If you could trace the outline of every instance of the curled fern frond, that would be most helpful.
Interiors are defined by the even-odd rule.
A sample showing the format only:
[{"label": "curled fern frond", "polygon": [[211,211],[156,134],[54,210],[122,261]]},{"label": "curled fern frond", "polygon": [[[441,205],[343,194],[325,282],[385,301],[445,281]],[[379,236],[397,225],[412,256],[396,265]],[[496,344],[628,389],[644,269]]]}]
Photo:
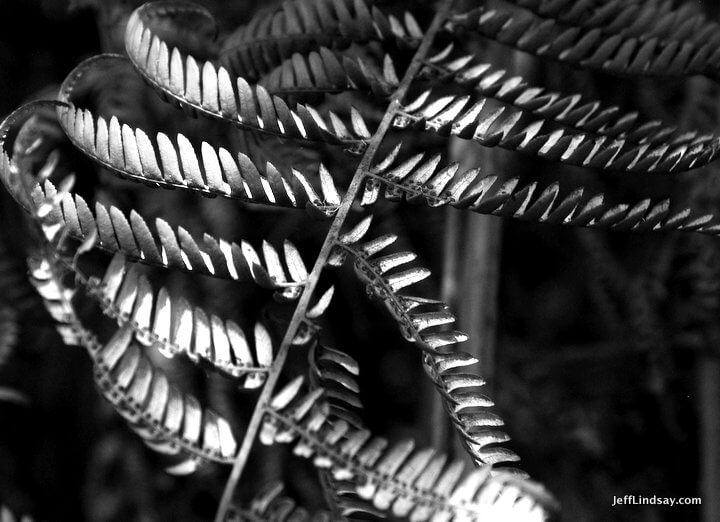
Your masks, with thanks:
[{"label": "curled fern frond", "polygon": [[411,13],[405,12],[402,21],[392,15],[385,15],[376,6],[370,6],[363,0],[317,0],[305,1],[291,0],[272,10],[258,14],[247,24],[239,28],[224,41],[221,56],[222,63],[239,75],[252,79],[259,79],[296,52],[305,54],[322,46],[342,51],[352,43],[365,43],[369,41],[394,40],[406,47],[415,47],[423,34]]},{"label": "curled fern frond", "polygon": [[423,153],[398,161],[398,147],[393,152],[375,166],[367,180],[362,203],[366,205],[374,204],[382,193],[388,199],[398,201],[404,198],[412,202],[421,202],[435,207],[447,205],[480,213],[537,222],[584,227],[642,232],[665,230],[693,231],[716,236],[720,231],[720,223],[714,214],[701,214],[688,207],[672,211],[670,199],[654,202],[647,198],[639,202],[614,204],[606,202],[602,193],[587,197],[583,188],[576,189],[562,197],[560,182],[552,183],[536,196],[537,182],[521,186],[517,177],[502,180],[497,175],[482,175],[477,167],[463,172],[457,162],[441,167],[440,154],[426,158]]},{"label": "curled fern frond", "polygon": [[173,298],[164,287],[155,292],[147,278],[138,272],[138,264],[126,262],[123,254],[116,254],[102,279],[91,277],[86,284],[88,293],[99,300],[105,314],[116,319],[120,327],[128,326],[133,331],[136,341],[141,345],[152,346],[168,358],[181,353],[194,362],[206,365],[213,369],[234,378],[239,385],[249,389],[262,386],[273,360],[273,345],[269,332],[260,322],[254,326],[254,349],[248,341],[249,337],[233,320],[224,321],[215,315],[206,313],[200,308],[191,306],[184,298]]},{"label": "curled fern frond", "polygon": [[330,522],[337,519],[332,518],[330,514],[322,511],[310,514],[307,510],[297,505],[295,501],[283,494],[284,486],[280,483],[275,483],[266,487],[252,500],[247,508],[232,509],[226,520],[230,522]]},{"label": "curled fern frond", "polygon": [[[31,210],[32,202],[29,195],[33,182],[29,178],[29,169],[24,167],[25,160],[31,158],[33,150],[37,149],[41,142],[40,138],[30,143],[22,143],[17,138],[13,143],[9,139],[12,134],[16,134],[15,138],[19,137],[24,125],[28,123],[33,117],[46,111],[55,110],[57,106],[56,102],[44,101],[37,101],[24,105],[5,117],[0,124],[0,180],[10,195],[27,211]],[[51,166],[44,170],[49,174],[54,170]],[[53,159],[47,162],[52,163]]]},{"label": "curled fern frond", "polygon": [[597,101],[587,101],[579,94],[560,94],[530,85],[520,76],[509,76],[505,70],[498,69],[489,64],[476,60],[474,55],[457,56],[451,53],[452,45],[428,60],[421,76],[455,83],[466,89],[473,89],[484,97],[491,98],[514,106],[543,119],[581,132],[625,140],[625,142],[641,145],[647,143],[660,145],[667,144],[674,148],[685,144],[691,148],[712,142],[716,137],[694,131],[683,132],[673,127],[665,126],[657,120],[640,123],[637,112],[625,112],[616,106],[605,106]]},{"label": "curled fern frond", "polygon": [[468,95],[437,97],[426,91],[400,111],[393,123],[398,128],[413,127],[436,133],[442,136],[454,136],[475,141],[487,147],[499,147],[528,154],[571,165],[602,169],[638,172],[676,172],[704,166],[715,160],[720,153],[720,137],[701,137],[697,143],[634,143],[625,138],[615,138],[580,132],[571,132],[563,128],[543,132],[544,120],[536,120],[527,124],[524,111],[504,107],[496,108],[487,103],[487,98],[481,97],[477,100]]},{"label": "curled fern frond", "polygon": [[[446,27],[450,32],[457,33],[461,28],[476,32],[483,36],[544,58],[552,59],[580,67],[595,69],[615,74],[647,76],[683,76],[701,74],[716,78],[720,59],[715,36],[702,41],[696,41],[691,38],[673,39],[684,34],[684,28],[665,39],[651,33],[635,35],[621,31],[623,25],[630,26],[634,21],[627,16],[620,2],[612,2],[605,8],[616,9],[618,24],[586,30],[582,27],[557,21],[553,18],[543,19],[527,12],[523,13],[512,9],[480,7],[451,18]],[[651,3],[639,18],[647,17],[655,19],[655,8]],[[709,34],[717,30],[707,25],[698,32]],[[602,13],[603,6],[597,9]]]},{"label": "curled fern frond", "polygon": [[[84,153],[97,163],[120,176],[161,188],[191,190],[206,196],[221,196],[267,205],[311,209],[314,215],[330,216],[336,211],[339,198],[333,179],[328,176],[323,181],[320,195],[316,192],[307,176],[293,168],[293,179],[288,181],[273,164],[268,162],[264,169],[258,168],[248,156],[239,152],[236,158],[225,147],[215,148],[206,142],[202,143],[198,152],[182,133],[173,139],[160,132],[152,139],[141,128],[133,128],[113,117],[109,120],[69,103],[58,106],[58,118],[69,139]],[[92,58],[88,61],[114,60],[103,56]]]},{"label": "curled fern frond", "polygon": [[317,392],[302,397],[297,379],[278,393],[267,408],[261,439],[266,445],[273,442],[290,443],[296,441],[294,448],[296,454],[312,459],[316,466],[329,469],[335,478],[356,480],[358,494],[365,499],[371,499],[376,508],[398,517],[409,517],[413,520],[428,520],[434,517],[456,520],[500,521],[511,520],[545,520],[550,499],[537,485],[502,473],[492,474],[489,466],[465,474],[462,462],[446,464],[446,457],[435,453],[432,449],[416,450],[410,440],[389,445],[385,439],[372,437],[368,431],[351,429],[347,423],[327,423],[327,405],[320,401]]},{"label": "curled fern frond", "polygon": [[[44,255],[28,258],[29,276],[30,282],[40,296],[47,311],[54,321],[56,330],[65,344],[73,346],[80,346],[87,347],[91,337],[90,333],[85,330],[75,312],[72,302],[74,291],[61,283],[61,276],[55,273],[57,269]],[[94,350],[96,345],[91,345],[88,350]]]},{"label": "curled fern frond", "polygon": [[[157,218],[155,222],[156,232],[153,233],[143,218],[133,210],[128,218],[115,206],[108,207],[96,202],[94,215],[82,196],[66,194],[61,199],[61,204],[49,211],[55,223],[62,223],[70,236],[82,241],[95,234],[98,248],[111,253],[121,252],[130,259],[165,268],[174,268],[211,276],[236,280],[252,280],[264,288],[282,290],[282,296],[291,299],[298,297],[305,280],[295,280],[299,272],[289,266],[301,265],[302,261],[296,248],[289,243],[285,243],[284,256],[266,241],[262,248],[263,260],[253,247],[244,241],[239,245],[216,239],[204,233],[202,241],[196,241],[182,226],[175,230],[163,219]],[[47,180],[43,186],[37,185],[32,197],[39,203],[56,197],[57,189]]]},{"label": "curled fern frond", "polygon": [[[333,113],[328,122],[312,107],[299,104],[294,112],[280,97],[270,95],[263,86],[251,86],[242,76],[232,80],[227,70],[209,60],[203,61],[183,52],[177,47],[170,45],[153,30],[153,22],[192,8],[186,3],[159,2],[146,4],[134,11],[128,23],[126,31],[126,50],[131,61],[142,76],[162,95],[190,112],[199,114],[244,128],[285,138],[324,142],[344,146],[347,151],[358,153],[365,149],[365,140],[351,133],[338,116]],[[173,23],[174,18],[166,21]]]}]

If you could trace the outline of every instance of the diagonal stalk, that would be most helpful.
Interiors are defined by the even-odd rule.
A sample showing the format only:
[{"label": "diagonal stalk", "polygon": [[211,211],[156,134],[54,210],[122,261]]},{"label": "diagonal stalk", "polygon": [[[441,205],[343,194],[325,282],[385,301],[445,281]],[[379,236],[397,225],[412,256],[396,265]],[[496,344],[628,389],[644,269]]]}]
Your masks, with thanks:
[{"label": "diagonal stalk", "polygon": [[377,130],[373,136],[358,166],[339,209],[333,221],[295,310],[254,411],[224,490],[214,522],[224,522],[236,487],[247,461],[262,420],[266,406],[272,395],[287,357],[291,345],[299,328],[305,319],[306,311],[323,270],[337,241],[350,209],[370,168],[379,147],[390,128],[393,120],[400,107],[400,102],[405,96],[413,80],[418,73],[431,47],[435,36],[446,19],[454,0],[444,0],[436,14],[398,88],[391,98],[388,108]]}]

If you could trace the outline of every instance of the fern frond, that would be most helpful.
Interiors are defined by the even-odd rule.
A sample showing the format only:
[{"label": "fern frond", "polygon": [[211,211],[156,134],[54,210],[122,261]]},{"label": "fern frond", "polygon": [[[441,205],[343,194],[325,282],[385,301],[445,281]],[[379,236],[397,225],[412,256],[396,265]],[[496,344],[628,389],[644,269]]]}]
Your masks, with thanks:
[{"label": "fern frond", "polygon": [[[405,339],[424,349],[423,366],[440,393],[450,417],[470,455],[477,465],[496,464],[503,462],[516,462],[520,460],[516,453],[498,445],[511,439],[498,428],[504,424],[500,417],[488,410],[495,404],[478,390],[486,384],[478,376],[467,372],[467,367],[478,363],[477,359],[466,353],[456,350],[449,352],[448,347],[465,341],[468,337],[464,333],[446,328],[457,320],[445,303],[424,298],[401,295],[398,290],[411,286],[430,275],[430,270],[418,267],[406,267],[417,257],[412,252],[402,252],[378,256],[396,240],[396,236],[388,235],[362,244],[342,246],[353,256],[356,274],[367,286],[367,294],[380,299],[397,322]],[[508,471],[523,476],[527,475],[517,469],[507,468]]]},{"label": "fern frond", "polygon": [[190,112],[199,114],[244,128],[285,138],[324,142],[343,146],[350,152],[358,153],[365,149],[366,143],[364,139],[351,133],[337,115],[332,114],[328,122],[311,106],[299,105],[293,112],[280,97],[270,95],[262,86],[251,86],[242,76],[233,81],[225,67],[215,65],[212,61],[202,61],[171,46],[154,33],[150,23],[155,19],[161,19],[169,13],[177,13],[189,8],[186,3],[173,3],[159,2],[146,4],[133,12],[126,29],[126,50],[131,61],[142,76],[162,95]]},{"label": "fern frond", "polygon": [[302,507],[297,506],[296,502],[283,494],[284,486],[280,483],[275,483],[266,487],[252,500],[247,508],[241,509],[236,508],[231,510],[226,520],[230,522],[330,522],[334,520],[329,513],[324,512],[310,513]]},{"label": "fern frond", "polygon": [[51,262],[42,257],[29,260],[31,282],[43,299],[46,308],[57,324],[56,328],[66,344],[86,347],[93,360],[95,380],[102,394],[128,422],[133,430],[139,434],[151,448],[164,454],[175,455],[186,452],[200,459],[228,463],[233,461],[237,447],[234,437],[227,421],[210,410],[204,410],[193,396],[184,394],[170,384],[164,374],[152,365],[133,341],[133,330],[128,326],[121,327],[106,344],[99,342],[93,333],[85,328],[76,314],[71,302],[74,291],[62,283]]},{"label": "fern frond", "polygon": [[[56,324],[56,328],[65,344],[85,347],[93,360],[95,379],[103,395],[128,422],[150,448],[165,454],[179,456],[190,455],[186,462],[170,471],[184,473],[194,471],[198,461],[207,460],[228,463],[233,461],[237,445],[228,422],[210,410],[203,410],[196,398],[182,393],[170,384],[164,374],[153,366],[133,341],[133,330],[126,325],[116,332],[107,343],[100,342],[77,315],[72,301],[77,291],[64,283],[70,263],[67,259],[62,260],[60,253],[66,246],[66,225],[57,219],[63,194],[69,197],[69,187],[64,187],[58,192],[52,192],[41,197],[37,192],[33,195],[34,204],[31,213],[45,236],[41,255],[28,260],[30,280]],[[79,255],[91,248],[95,239],[92,234],[74,251]],[[17,175],[28,175],[13,167],[10,172]]]},{"label": "fern frond", "polygon": [[239,152],[236,160],[226,148],[215,148],[206,142],[202,142],[199,153],[182,133],[172,139],[160,131],[154,139],[150,137],[141,129],[122,124],[114,116],[109,120],[68,103],[58,106],[58,118],[71,142],[93,160],[114,173],[155,187],[190,190],[206,196],[221,196],[267,205],[311,209],[314,215],[332,216],[338,207],[338,193],[333,179],[327,175],[319,196],[307,176],[293,168],[294,182],[288,181],[273,164],[268,162],[263,173],[248,156]]},{"label": "fern frond", "polygon": [[[378,70],[372,65],[363,60],[337,54],[322,46],[318,51],[313,51],[306,55],[295,53],[266,75],[259,81],[270,93],[283,96],[314,95],[321,93],[338,93],[353,90],[366,90],[381,98],[386,98],[394,92],[399,83],[393,60],[389,55],[385,55],[382,70]],[[365,137],[362,133],[355,132],[359,135]]]},{"label": "fern frond", "polygon": [[300,386],[297,379],[278,393],[267,408],[261,439],[266,445],[273,442],[290,443],[299,440],[294,447],[294,453],[312,459],[316,466],[329,469],[335,478],[357,480],[357,492],[363,498],[372,500],[375,507],[399,517],[409,517],[413,520],[427,520],[433,517],[455,520],[501,521],[512,520],[545,520],[547,516],[546,506],[551,502],[539,487],[501,472],[492,474],[490,466],[475,470],[463,476],[464,466],[459,462],[446,465],[446,458],[430,449],[415,451],[411,440],[388,445],[386,440],[372,437],[367,431],[351,429],[346,423],[327,423],[327,405],[320,402],[317,393],[300,397]]},{"label": "fern frond", "polygon": [[55,274],[56,267],[44,256],[28,258],[29,276],[30,282],[42,300],[45,308],[56,324],[55,329],[65,344],[73,346],[92,346],[87,349],[91,351],[96,348],[96,344],[90,344],[91,335],[82,325],[75,312],[72,302],[74,291],[60,282],[60,276]]},{"label": "fern frond", "polygon": [[221,57],[222,63],[239,75],[252,79],[259,79],[296,52],[304,54],[323,46],[336,50],[343,50],[352,43],[365,43],[369,41],[396,41],[406,47],[415,47],[423,34],[411,13],[405,12],[402,21],[392,15],[385,15],[377,8],[362,0],[315,0],[307,1],[291,0],[272,10],[258,14],[247,24],[239,28],[226,39],[222,46]]},{"label": "fern frond", "polygon": [[566,0],[515,0],[511,2],[544,18],[552,18],[563,24],[589,28],[599,28],[609,34],[620,34],[625,37],[632,36],[645,40],[651,37],[657,37],[662,40],[679,41],[688,41],[695,45],[708,43],[719,44],[718,24],[708,21],[695,5],[686,3],[681,4],[675,8],[674,2],[666,0],[611,0],[603,3],[587,2],[570,2]]},{"label": "fern frond", "polygon": [[649,76],[683,76],[701,74],[716,78],[720,59],[717,44],[717,30],[708,24],[698,32],[713,36],[701,42],[691,38],[673,39],[683,36],[687,29],[681,27],[675,34],[671,33],[667,39],[648,33],[633,35],[631,31],[623,34],[622,27],[631,27],[635,20],[652,19],[654,23],[658,14],[654,5],[649,4],[641,14],[635,13],[636,19],[630,19],[621,2],[610,2],[605,12],[601,6],[597,12],[602,16],[614,9],[617,15],[616,24],[608,24],[604,30],[598,27],[587,30],[577,25],[562,23],[552,18],[542,19],[526,12],[522,13],[512,9],[480,7],[454,17],[449,21],[446,27],[450,32],[457,32],[461,28],[476,32],[483,36],[538,56],[555,60],[581,67],[595,69],[615,74]]},{"label": "fern frond", "polygon": [[116,409],[153,448],[164,453],[175,454],[181,450],[203,459],[229,464],[235,456],[237,444],[227,421],[212,411],[203,408],[195,397],[181,392],[168,382],[167,377],[144,356],[141,349],[133,342],[133,331],[128,327],[123,327],[103,346],[92,354],[95,367],[95,380],[103,395]]},{"label": "fern frond", "polygon": [[[501,445],[511,440],[509,436],[499,428],[504,425],[503,419],[487,410],[496,404],[482,392],[485,382],[474,373],[467,371],[467,367],[478,363],[477,359],[462,351],[455,351],[447,354],[432,354],[428,353],[423,356],[423,367],[443,399],[444,406],[468,453],[477,466],[516,462],[521,460],[516,453]],[[523,477],[527,477],[526,473],[514,467],[493,468]]]},{"label": "fern frond", "polygon": [[487,103],[487,98],[481,97],[477,100],[467,95],[436,97],[426,91],[400,111],[393,123],[396,128],[413,127],[436,133],[441,136],[454,136],[475,141],[486,147],[499,147],[532,155],[567,164],[593,168],[637,172],[676,172],[704,166],[715,160],[720,153],[720,137],[702,137],[696,142],[675,144],[662,142],[636,144],[623,137],[614,139],[608,136],[598,136],[584,132],[571,132],[563,128],[542,132],[546,122],[538,119],[527,124],[525,111],[504,107],[496,108]]},{"label": "fern frond", "polygon": [[2,368],[11,356],[17,343],[18,335],[18,330],[17,319],[14,309],[4,303],[0,303],[0,368]]},{"label": "fern frond", "polygon": [[[42,185],[31,180],[14,163],[6,148],[6,140],[17,124],[41,108],[48,107],[57,108],[57,102],[37,102],[22,107],[7,117],[0,125],[0,179],[14,198],[29,212],[31,206],[40,207],[49,201],[60,200],[58,205],[50,205],[48,212],[52,222],[63,227],[69,235],[81,241],[95,235],[97,247],[112,253],[122,252],[129,258],[165,268],[173,268],[237,280],[252,280],[266,288],[279,289],[282,296],[289,299],[297,298],[307,270],[296,248],[287,241],[284,247],[284,256],[267,243],[263,244],[263,261],[253,247],[244,241],[239,245],[216,239],[206,233],[200,243],[181,227],[174,231],[167,222],[160,218],[156,219],[156,233],[152,232],[143,218],[132,210],[128,219],[118,208],[95,203],[95,214],[81,196],[60,193],[51,182],[46,180]],[[323,182],[331,194],[329,175],[325,175]],[[26,191],[32,190],[32,201],[27,201]]]},{"label": "fern frond", "polygon": [[182,353],[195,363],[201,363],[230,376],[245,389],[257,388],[263,384],[273,360],[272,340],[267,330],[260,322],[254,326],[254,349],[250,346],[249,338],[233,320],[224,321],[215,315],[206,313],[200,308],[191,306],[184,298],[173,298],[164,287],[155,292],[147,278],[138,272],[138,264],[126,262],[123,254],[116,254],[102,278],[90,277],[86,283],[88,293],[99,300],[105,314],[115,319],[120,327],[129,326],[139,344],[156,348],[162,354],[168,358]]},{"label": "fern frond", "polygon": [[463,172],[456,162],[440,168],[440,155],[434,155],[427,159],[422,153],[396,162],[400,148],[396,149],[373,168],[367,181],[362,203],[366,205],[374,204],[382,193],[388,199],[398,201],[405,198],[409,201],[425,203],[433,207],[447,205],[480,213],[536,222],[595,228],[643,232],[665,230],[693,231],[716,236],[720,231],[720,221],[712,214],[701,214],[689,208],[671,210],[671,201],[667,199],[657,202],[647,199],[632,203],[613,204],[606,202],[602,193],[587,198],[582,187],[560,197],[561,187],[559,182],[553,183],[536,196],[537,182],[521,186],[517,177],[504,180],[495,175],[482,175],[477,167]]},{"label": "fern frond", "polygon": [[[309,362],[309,386],[311,390],[322,390],[324,400],[328,403],[329,422],[344,422],[356,430],[364,427],[361,417],[362,404],[359,396],[359,384],[357,378],[359,374],[359,365],[355,359],[341,351],[316,345],[311,350],[308,356]],[[325,494],[326,501],[335,519],[344,520],[350,516],[362,516],[363,520],[384,519],[383,514],[368,501],[359,497],[354,484],[347,480],[337,480],[328,470],[320,468],[318,472],[321,485]]]},{"label": "fern frond", "polygon": [[[14,308],[5,304],[0,301],[0,371],[2,371],[15,352],[17,346],[19,330],[17,320],[17,315]],[[0,403],[13,403],[21,405],[26,405],[30,403],[30,399],[24,393],[13,387],[0,385]],[[1,516],[0,520],[4,520]]]},{"label": "fern frond", "polygon": [[473,89],[484,97],[491,98],[509,104],[541,118],[575,130],[597,135],[620,139],[639,145],[647,143],[660,145],[667,144],[674,148],[685,144],[691,148],[712,142],[715,136],[694,131],[683,132],[674,127],[665,126],[658,120],[639,122],[637,112],[625,112],[616,106],[605,106],[597,101],[587,101],[579,94],[560,94],[530,85],[520,76],[509,76],[505,70],[498,69],[489,64],[476,60],[474,55],[455,56],[451,53],[452,45],[429,59],[420,76],[455,83],[466,89]]},{"label": "fern frond", "polygon": [[341,246],[355,259],[354,266],[356,274],[365,283],[368,294],[382,301],[393,317],[398,321],[403,337],[410,342],[416,343],[425,350],[434,351],[450,343],[459,342],[467,337],[460,332],[440,333],[432,331],[436,327],[454,323],[455,317],[447,311],[446,306],[441,302],[414,296],[400,295],[399,291],[423,280],[430,276],[430,271],[422,267],[407,267],[417,256],[412,252],[400,252],[374,257],[398,240],[396,235],[386,235],[363,243]]},{"label": "fern frond", "polygon": [[[25,168],[25,161],[31,158],[33,149],[38,149],[36,145],[41,144],[41,137],[29,143],[20,143],[18,139],[13,142],[9,142],[10,135],[17,134],[15,138],[19,137],[23,125],[28,123],[34,116],[40,114],[44,111],[55,110],[57,103],[45,101],[35,101],[22,106],[5,117],[0,124],[0,180],[8,192],[26,211],[30,211],[32,203],[29,199],[29,188],[31,184],[26,173],[30,169]],[[48,167],[47,171],[51,173],[53,169]]]},{"label": "fern frond", "polygon": [[359,373],[359,367],[357,361],[344,352],[316,344],[310,351],[308,356],[309,364],[309,383],[312,390],[321,389],[329,406],[332,415],[358,428],[364,425],[358,413],[362,410],[362,404],[359,397],[359,384],[357,380]]},{"label": "fern frond", "polygon": [[[283,255],[268,243],[264,243],[262,248],[263,260],[253,247],[244,241],[239,245],[216,239],[205,233],[201,242],[196,240],[181,226],[175,230],[163,219],[157,218],[155,222],[156,232],[153,233],[143,218],[133,210],[128,218],[116,207],[96,203],[94,215],[82,196],[66,194],[61,200],[61,204],[50,211],[54,222],[63,224],[70,236],[82,241],[96,233],[98,248],[111,253],[121,252],[130,259],[165,268],[174,268],[211,276],[236,280],[251,280],[265,288],[279,290],[282,296],[288,299],[296,299],[305,280],[295,280],[300,272],[289,267],[303,263],[296,248],[286,241]],[[56,197],[57,189],[47,180],[43,186],[36,185],[32,197],[38,204]]]}]

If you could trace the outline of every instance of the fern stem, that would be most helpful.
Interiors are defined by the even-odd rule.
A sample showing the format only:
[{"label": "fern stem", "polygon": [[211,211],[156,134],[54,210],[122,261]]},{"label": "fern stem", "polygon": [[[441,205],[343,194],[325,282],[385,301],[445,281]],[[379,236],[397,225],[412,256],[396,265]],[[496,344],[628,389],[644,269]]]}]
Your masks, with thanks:
[{"label": "fern stem", "polygon": [[398,88],[393,95],[383,118],[364,153],[322,246],[295,310],[254,411],[224,490],[214,522],[223,522],[229,509],[235,489],[246,464],[268,403],[276,386],[294,338],[303,321],[312,296],[333,248],[336,244],[342,228],[377,152],[391,126],[393,120],[400,107],[400,102],[405,96],[413,80],[420,70],[429,52],[435,37],[448,15],[454,0],[444,0],[437,12]]}]

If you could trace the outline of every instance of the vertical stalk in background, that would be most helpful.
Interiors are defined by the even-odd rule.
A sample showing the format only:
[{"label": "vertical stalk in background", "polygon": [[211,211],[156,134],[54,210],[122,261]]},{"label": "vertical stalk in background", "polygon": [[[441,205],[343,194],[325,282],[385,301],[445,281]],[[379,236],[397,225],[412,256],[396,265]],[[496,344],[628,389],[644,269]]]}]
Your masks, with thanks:
[{"label": "vertical stalk in background", "polygon": [[[459,214],[455,209],[448,209],[445,214],[443,271],[441,293],[441,299],[457,312],[459,329],[468,334],[469,338],[463,345],[463,350],[479,359],[479,374],[488,382],[488,393],[493,395],[497,340],[498,300],[501,255],[502,219],[470,213]],[[506,170],[503,160],[504,156],[495,149],[482,147],[472,142],[455,139],[450,144],[450,159],[460,162],[462,168],[480,167],[485,173],[502,175]],[[432,399],[430,438],[437,447],[457,457],[467,454],[461,441],[451,437],[452,427],[444,412],[443,399],[435,394]],[[528,67],[520,54],[500,46],[482,47],[479,43],[474,52],[489,63],[505,63],[522,75]],[[470,2],[464,2],[464,7],[470,6]]]},{"label": "vertical stalk in background", "polygon": [[[692,321],[700,327],[697,338],[701,341],[696,345],[695,374],[697,390],[696,404],[698,433],[698,489],[702,500],[700,521],[705,522],[715,522],[720,520],[720,332],[717,321],[717,316],[720,309],[720,247],[715,238],[693,236],[687,239],[695,268],[691,271],[694,287],[688,305],[692,311]],[[686,105],[682,120],[683,127],[692,126],[698,130],[716,132],[720,120],[720,89],[717,84],[702,78],[693,78],[686,83]],[[707,168],[707,176],[693,178],[691,182],[681,185],[678,191],[697,208],[709,212],[715,212],[720,201],[720,172],[716,164]],[[720,12],[720,5],[711,2],[707,7],[710,16],[717,19]]]},{"label": "vertical stalk in background", "polygon": [[[488,393],[493,396],[497,339],[498,299],[501,253],[502,220],[492,217],[466,213],[463,238],[465,250],[461,260],[460,273],[460,287],[472,290],[463,292],[458,298],[461,329],[470,336],[466,349],[479,360],[481,376],[487,381]],[[482,153],[478,156],[487,156],[483,164],[493,168],[492,155]]]},{"label": "vertical stalk in background", "polygon": [[700,444],[699,452],[700,458],[700,494],[702,498],[701,517],[702,522],[715,522],[720,520],[720,358],[715,352],[701,355],[698,360],[698,373],[699,422]]},{"label": "vertical stalk in background", "polygon": [[[463,350],[480,360],[479,374],[492,386],[494,370],[498,312],[497,308],[502,226],[502,220],[491,216],[460,212],[449,207],[444,215],[441,299],[458,315],[458,327],[470,337],[462,346]],[[455,431],[446,413],[443,398],[432,390],[427,394],[431,403],[431,423],[429,429],[432,445],[458,459],[468,455],[460,440],[453,435]],[[464,169],[480,166],[485,172],[496,172],[493,151],[469,142],[456,139],[450,145],[450,158],[460,162]]]}]

